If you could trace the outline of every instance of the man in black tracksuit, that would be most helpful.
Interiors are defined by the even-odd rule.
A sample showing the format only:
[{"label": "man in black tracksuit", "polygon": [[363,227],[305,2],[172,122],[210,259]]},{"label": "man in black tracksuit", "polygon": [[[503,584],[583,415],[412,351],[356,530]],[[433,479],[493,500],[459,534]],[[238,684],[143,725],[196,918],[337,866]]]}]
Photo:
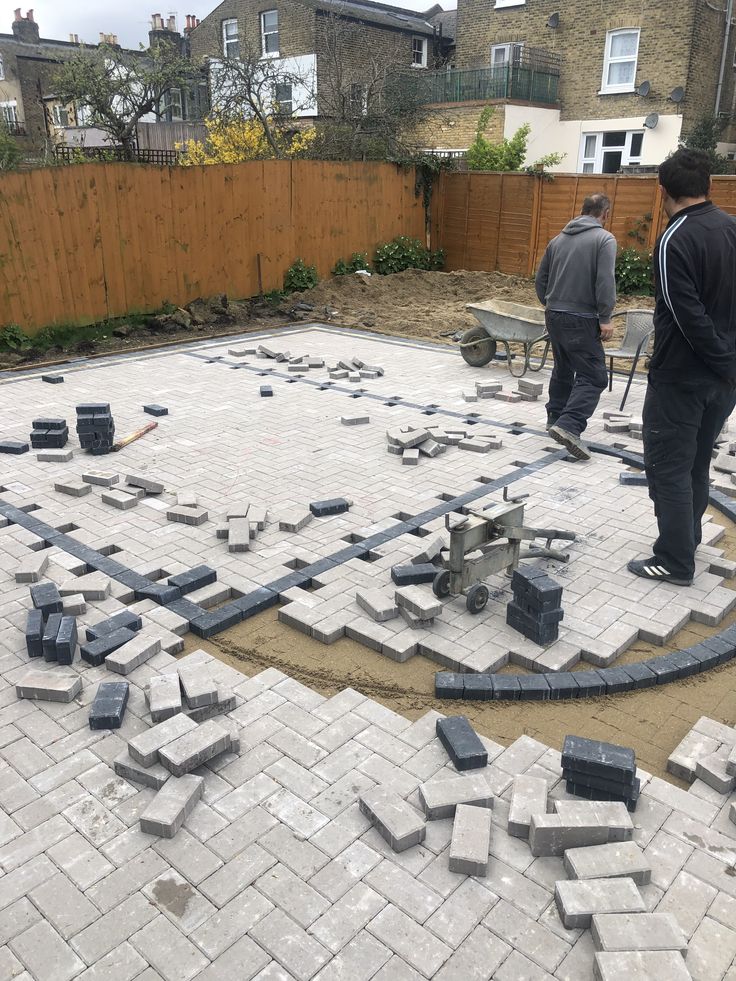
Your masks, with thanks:
[{"label": "man in black tracksuit", "polygon": [[657,242],[654,257],[656,307],[654,317],[655,337],[643,414],[644,462],[659,531],[651,558],[628,562],[629,570],[642,578],[690,586],[695,571],[694,552],[701,540],[701,523],[708,501],[710,460],[715,441],[736,403],[736,220],[709,202],[710,166],[707,154],[682,148],[659,167],[659,179],[669,223]]}]

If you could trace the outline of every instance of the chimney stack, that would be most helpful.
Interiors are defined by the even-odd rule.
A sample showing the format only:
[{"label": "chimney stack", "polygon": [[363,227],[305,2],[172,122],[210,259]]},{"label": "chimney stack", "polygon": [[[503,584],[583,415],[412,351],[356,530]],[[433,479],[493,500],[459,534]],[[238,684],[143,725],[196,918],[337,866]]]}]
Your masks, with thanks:
[{"label": "chimney stack", "polygon": [[28,10],[24,18],[21,13],[21,7],[14,10],[14,21],[12,25],[13,34],[16,39],[24,43],[38,43],[40,39],[39,28],[34,19],[34,13],[33,9]]},{"label": "chimney stack", "polygon": [[178,34],[177,28],[176,15],[170,15],[167,20],[166,27],[167,30]]}]

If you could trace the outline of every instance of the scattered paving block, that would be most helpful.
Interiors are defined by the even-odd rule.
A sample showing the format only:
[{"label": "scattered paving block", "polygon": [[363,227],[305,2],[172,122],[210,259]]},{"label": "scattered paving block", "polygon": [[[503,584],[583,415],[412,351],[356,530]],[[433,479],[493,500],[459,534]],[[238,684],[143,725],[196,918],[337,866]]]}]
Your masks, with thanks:
[{"label": "scattered paving block", "polygon": [[110,488],[119,482],[119,474],[113,473],[108,473],[91,471],[82,474],[82,481],[88,484]]},{"label": "scattered paving block", "polygon": [[667,913],[614,913],[612,914],[597,914],[592,917],[591,935],[595,949],[599,951],[652,951],[669,950],[678,952],[682,957],[686,957],[688,948],[687,939],[674,916]]},{"label": "scattered paving block", "polygon": [[22,677],[15,685],[16,693],[18,698],[69,703],[82,691],[82,680],[80,676],[75,674],[65,674],[54,671],[31,671]]},{"label": "scattered paving block", "polygon": [[29,452],[30,447],[28,442],[9,440],[0,440],[0,454],[19,455]]},{"label": "scattered paving block", "polygon": [[[434,595],[415,586],[409,585],[396,590],[395,595],[396,604],[409,612],[421,621],[431,620],[442,614],[442,603],[437,600]],[[418,569],[419,565],[413,565],[408,568]]]},{"label": "scattered paving block", "polygon": [[169,412],[168,408],[155,404],[149,404],[143,406],[144,413],[157,417],[166,416]]},{"label": "scattered paving block", "polygon": [[182,700],[178,674],[168,674],[151,677],[147,691],[148,702],[152,720],[155,723],[161,722],[182,711]]},{"label": "scattered paving block", "polygon": [[59,664],[66,665],[71,665],[74,659],[78,642],[77,626],[75,617],[71,616],[62,615],[55,643],[56,653],[56,660]]},{"label": "scattered paving block", "polygon": [[359,794],[359,810],[367,817],[395,852],[401,852],[423,841],[426,834],[426,824],[421,815],[394,791],[385,786],[376,786]]},{"label": "scattered paving block", "polygon": [[508,834],[512,836],[527,839],[529,838],[530,826],[532,815],[543,815],[547,813],[547,805],[548,787],[545,779],[524,774],[518,774],[514,779],[508,817]]},{"label": "scattered paving block", "polygon": [[161,639],[148,637],[145,632],[136,634],[134,638],[108,655],[105,659],[105,667],[109,670],[122,675],[127,675],[161,651]]},{"label": "scattered paving block", "polygon": [[731,803],[729,810],[729,818],[732,823],[736,825],[736,802]]},{"label": "scattered paving block", "polygon": [[597,821],[594,815],[590,815],[586,820],[567,820],[558,814],[532,814],[530,819],[529,840],[531,852],[535,857],[560,856],[568,849],[606,843],[610,841],[609,827]]},{"label": "scattered paving block", "polygon": [[30,587],[31,600],[34,608],[40,610],[45,618],[54,613],[61,613],[63,609],[62,599],[59,590],[55,584],[45,582],[43,583],[35,584]]},{"label": "scattered paving block", "polygon": [[593,971],[593,981],[691,981],[691,975],[682,957],[675,951],[627,951],[625,952],[596,952],[594,956]]},{"label": "scattered paving block", "polygon": [[402,465],[413,466],[418,465],[419,459],[419,449],[412,448],[410,449],[403,449],[401,459]]},{"label": "scattered paving block", "polygon": [[120,510],[127,510],[131,509],[137,505],[137,498],[130,494],[120,491],[110,491],[108,492],[103,492],[101,496],[102,501]]},{"label": "scattered paving block", "polygon": [[736,746],[731,750],[731,751],[726,764],[726,772],[730,775],[736,775]]},{"label": "scattered paving block", "polygon": [[62,597],[81,596],[86,601],[103,600],[107,598],[111,587],[111,581],[109,577],[99,572],[94,572],[74,579],[58,588]]},{"label": "scattered paving block", "polygon": [[609,420],[604,422],[604,431],[612,433],[627,433],[629,430],[629,421]]},{"label": "scattered paving block", "polygon": [[250,550],[251,532],[251,525],[249,520],[244,517],[236,517],[230,519],[228,523],[228,551],[232,553],[238,553]]},{"label": "scattered paving block", "polygon": [[186,709],[186,713],[188,718],[198,723],[207,721],[220,715],[224,715],[234,710],[237,706],[237,697],[233,691],[220,686],[217,691],[217,699],[214,703],[194,709]]},{"label": "scattered paving block", "polygon": [[626,486],[648,486],[648,482],[645,474],[641,473],[636,473],[628,471],[622,471],[619,475],[619,484]]},{"label": "scattered paving block", "polygon": [[458,444],[459,449],[477,453],[487,453],[491,450],[491,445],[489,441],[469,437],[460,440]]},{"label": "scattered paving block", "polygon": [[631,783],[636,775],[635,755],[633,749],[573,735],[565,736],[562,752],[562,766],[609,779],[615,779],[625,783]]},{"label": "scattered paving block", "polygon": [[190,732],[178,737],[159,750],[159,761],[175,776],[180,777],[192,771],[214,757],[230,750],[232,741],[230,732],[214,720],[208,720]]},{"label": "scattered paving block", "polygon": [[102,636],[81,646],[81,659],[93,666],[99,666],[103,664],[107,656],[135,638],[135,632],[124,627]]},{"label": "scattered paving block", "polygon": [[176,502],[178,506],[188,508],[196,508],[198,505],[198,498],[194,493],[187,491],[176,493]]},{"label": "scattered paving block", "polygon": [[637,885],[644,885],[651,881],[651,869],[639,845],[633,841],[625,841],[568,849],[564,854],[565,869],[570,879],[592,879],[630,877]]},{"label": "scattered paving block", "polygon": [[457,804],[468,804],[486,808],[493,808],[494,798],[490,787],[484,776],[475,775],[442,779],[435,779],[419,786],[419,797],[428,820],[435,820],[454,816]]},{"label": "scattered paving block", "polygon": [[418,617],[405,608],[400,606],[399,609],[399,614],[408,626],[414,630],[424,630],[431,626],[434,622],[434,618],[422,619]]},{"label": "scattered paving block", "polygon": [[385,622],[398,616],[398,607],[393,598],[378,588],[371,589],[360,589],[356,591],[356,603],[376,622]]},{"label": "scattered paving block", "polygon": [[51,375],[48,374],[40,376],[42,381],[51,384],[59,384],[64,382],[64,377],[61,375]]},{"label": "scattered paving block", "polygon": [[444,547],[444,541],[442,537],[436,537],[431,541],[419,552],[411,560],[412,564],[432,564],[434,560],[439,557]]},{"label": "scattered paving block", "polygon": [[731,794],[736,788],[736,774],[730,774],[727,768],[732,747],[724,746],[717,751],[701,758],[696,761],[696,776],[710,787],[722,794]]},{"label": "scattered paving block", "polygon": [[503,387],[502,383],[498,382],[476,382],[476,390],[480,398],[490,398],[498,392],[502,391]]},{"label": "scattered paving block", "polygon": [[110,729],[116,729],[121,727],[128,700],[129,686],[127,682],[104,682],[99,684],[95,697],[90,708],[89,721],[89,726],[91,730]]},{"label": "scattered paving block", "polygon": [[248,516],[251,525],[256,527],[260,531],[264,530],[268,519],[268,509],[260,505],[251,505],[249,509]]},{"label": "scattered paving block", "polygon": [[113,771],[124,779],[153,789],[158,791],[171,777],[169,771],[156,762],[149,767],[145,767],[135,761],[128,752],[124,751],[113,761]]},{"label": "scattered paving block", "polygon": [[736,474],[736,457],[726,453],[719,453],[713,463],[714,470],[731,474]]},{"label": "scattered paving block", "polygon": [[47,568],[49,560],[45,550],[38,552],[32,552],[21,560],[15,571],[15,579],[16,583],[34,583],[39,582]]},{"label": "scattered paving block", "polygon": [[478,392],[463,391],[462,396],[463,400],[467,402],[477,402],[479,398]]},{"label": "scattered paving block", "polygon": [[271,386],[266,385],[262,385],[260,388],[260,395],[262,398],[269,397],[273,397],[273,390]]},{"label": "scattered paving block", "polygon": [[391,570],[391,577],[393,581],[397,586],[402,587],[426,583],[431,583],[440,570],[435,566],[430,563],[418,563],[414,564],[401,566],[393,566]]},{"label": "scattered paving block", "polygon": [[296,508],[283,514],[279,519],[279,531],[298,532],[303,528],[312,520],[314,516],[310,510],[305,508]]},{"label": "scattered paving block", "polygon": [[344,415],[340,417],[341,425],[354,426],[368,424],[370,421],[370,416],[366,414],[362,415]]},{"label": "scattered paving block", "polygon": [[165,783],[140,817],[140,828],[143,833],[168,838],[173,838],[202,795],[204,787],[204,777],[187,775],[177,779],[171,779]]},{"label": "scattered paving block", "polygon": [[631,878],[610,878],[593,880],[558,880],[555,885],[555,900],[562,922],[566,929],[585,929],[590,927],[593,915],[608,913],[646,913],[646,905],[637,887]]},{"label": "scattered paving block", "polygon": [[633,839],[634,827],[631,817],[623,803],[614,802],[566,800],[562,799],[555,801],[556,814],[573,825],[577,823],[581,824],[592,823],[607,827],[610,841],[624,841]]},{"label": "scattered paving block", "polygon": [[453,716],[438,719],[436,723],[436,732],[457,770],[462,771],[487,767],[488,761],[488,752],[465,716]]},{"label": "scattered paving block", "polygon": [[126,474],[126,484],[130,486],[144,490],[146,494],[157,495],[163,493],[164,489],[164,485],[160,482],[138,474]]},{"label": "scattered paving block", "polygon": [[126,628],[135,632],[139,631],[142,627],[142,621],[141,616],[125,609],[107,619],[98,622],[86,628],[86,636],[88,641],[92,641],[104,636],[106,636],[122,628]]},{"label": "scattered paving block", "polygon": [[27,616],[25,632],[25,639],[27,652],[30,658],[43,657],[43,645],[44,623],[43,616],[40,610],[30,610]]},{"label": "scattered paving block", "polygon": [[71,461],[74,455],[73,449],[69,448],[67,449],[50,449],[41,451],[36,454],[36,457],[39,462],[46,462],[65,463]]},{"label": "scattered paving block", "polygon": [[197,723],[186,715],[179,713],[137,735],[128,743],[128,752],[135,762],[144,767],[150,767],[158,761],[159,750],[175,739],[197,728]]},{"label": "scattered paving block", "polygon": [[449,870],[455,873],[479,876],[486,876],[488,871],[489,853],[491,833],[491,811],[483,807],[460,804],[456,807],[449,853]]},{"label": "scattered paving block", "polygon": [[167,520],[195,526],[199,526],[208,520],[208,511],[202,508],[196,507],[188,507],[181,505],[176,505],[166,511]]},{"label": "scattered paving block", "polygon": [[345,498],[337,498],[320,501],[310,503],[309,507],[312,514],[316,517],[322,517],[342,514],[350,510],[352,502]]},{"label": "scattered paving block", "polygon": [[190,665],[181,665],[178,669],[181,689],[188,707],[192,709],[206,706],[216,703],[218,699],[218,686],[212,679],[209,671],[205,665],[197,664]]},{"label": "scattered paving block", "polygon": [[538,397],[542,395],[544,391],[544,383],[522,378],[518,379],[518,390],[523,393],[536,397]]},{"label": "scattered paving block", "polygon": [[44,659],[51,662],[57,660],[56,646],[56,642],[63,615],[60,613],[50,615],[46,623],[42,640],[43,652]]},{"label": "scattered paving block", "polygon": [[495,393],[493,397],[498,400],[509,403],[516,403],[522,400],[521,396],[519,392],[507,392],[502,391]]}]

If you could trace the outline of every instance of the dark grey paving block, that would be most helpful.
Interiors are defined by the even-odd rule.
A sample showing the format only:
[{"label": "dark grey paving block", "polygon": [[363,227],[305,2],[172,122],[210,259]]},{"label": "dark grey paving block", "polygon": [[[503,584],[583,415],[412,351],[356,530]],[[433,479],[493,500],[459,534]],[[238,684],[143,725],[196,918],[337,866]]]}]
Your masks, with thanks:
[{"label": "dark grey paving block", "polygon": [[63,608],[62,598],[57,587],[54,583],[46,582],[31,585],[30,592],[32,601],[34,608],[41,610],[42,615],[47,616],[53,613],[61,613]]},{"label": "dark grey paving block", "polygon": [[91,626],[86,629],[86,636],[88,641],[92,641],[115,632],[117,629],[126,628],[133,631],[139,631],[142,627],[142,621],[140,616],[133,613],[128,610],[123,610],[106,620],[97,623]]},{"label": "dark grey paving block", "polygon": [[46,661],[57,661],[56,644],[59,629],[62,619],[62,613],[54,613],[49,616],[44,631],[42,643],[43,649],[43,656]]},{"label": "dark grey paving block", "polygon": [[451,758],[457,770],[462,771],[481,768],[486,766],[488,762],[488,752],[465,716],[453,716],[437,720],[436,729],[437,735]]},{"label": "dark grey paving block", "polygon": [[73,663],[78,642],[78,635],[76,618],[72,616],[62,616],[60,625],[56,640],[56,659],[59,664],[69,665]]},{"label": "dark grey paving block", "polygon": [[205,565],[201,565],[182,573],[171,577],[167,580],[169,585],[179,589],[182,596],[213,583],[217,581],[217,571]]},{"label": "dark grey paving block", "polygon": [[652,672],[656,679],[657,684],[664,684],[675,680],[680,677],[680,670],[675,662],[667,655],[662,656],[650,659],[644,662],[647,668]]},{"label": "dark grey paving block", "polygon": [[451,672],[435,672],[435,697],[444,698],[462,699],[465,685],[466,674]]},{"label": "dark grey paving block", "polygon": [[493,700],[500,700],[513,699],[518,700],[520,696],[520,690],[519,677],[514,675],[506,675],[498,674],[493,676]]},{"label": "dark grey paving block", "polygon": [[640,788],[640,779],[636,776],[630,781],[625,781],[593,775],[582,770],[572,767],[563,766],[562,774],[564,778],[577,785],[621,795],[625,797],[632,797]]},{"label": "dark grey paving block", "polygon": [[45,382],[51,384],[60,384],[64,382],[64,377],[61,375],[50,375],[42,375],[41,378],[42,382]]},{"label": "dark grey paving block", "polygon": [[243,619],[247,619],[269,608],[278,604],[278,594],[267,587],[263,587],[243,596],[227,605],[237,608],[240,612]]},{"label": "dark grey paving block", "polygon": [[470,673],[459,676],[464,680],[464,690],[461,696],[466,700],[492,700],[494,696],[494,680],[492,675],[488,673]]},{"label": "dark grey paving block", "polygon": [[604,680],[606,687],[606,694],[612,694],[632,690],[633,688],[633,681],[622,668],[616,667],[599,670],[599,674]]},{"label": "dark grey paving block", "polygon": [[139,589],[135,588],[135,595],[137,600],[151,599],[159,605],[166,606],[170,603],[181,598],[181,592],[177,587],[156,583],[152,583]]},{"label": "dark grey paving block", "polygon": [[155,404],[143,405],[143,411],[148,414],[154,416],[159,417],[168,415],[168,408]]},{"label": "dark grey paving block", "polygon": [[700,659],[693,656],[688,650],[672,651],[668,656],[669,660],[677,667],[679,673],[677,677],[684,678],[699,673],[702,669],[702,663]]},{"label": "dark grey paving block", "polygon": [[570,672],[557,672],[555,673],[546,673],[544,676],[549,688],[549,696],[550,700],[559,700],[576,697],[578,693],[579,689],[576,679],[576,673]]},{"label": "dark grey paving block", "polygon": [[128,628],[121,628],[110,634],[108,634],[81,646],[81,659],[93,666],[98,666],[104,663],[105,657],[136,637],[136,633]]},{"label": "dark grey paving block", "polygon": [[606,686],[605,682],[599,673],[591,670],[592,671],[574,672],[578,686],[578,698],[598,696],[606,693]]},{"label": "dark grey paving block", "polygon": [[520,691],[520,700],[549,700],[551,695],[549,685],[546,679],[545,675],[534,674],[532,675],[524,675],[518,676]]},{"label": "dark grey paving block", "polygon": [[648,668],[644,662],[636,662],[622,666],[622,670],[632,679],[634,689],[639,689],[649,687],[656,685],[657,681],[655,674]]},{"label": "dark grey paving block", "polygon": [[635,752],[631,748],[574,735],[567,735],[564,741],[562,751],[562,765],[590,775],[630,784],[634,779],[636,772]]},{"label": "dark grey paving block", "polygon": [[391,572],[391,577],[394,583],[399,586],[427,583],[431,583],[440,570],[434,565],[427,563],[402,566],[393,566]]},{"label": "dark grey paving block", "polygon": [[343,498],[336,498],[309,503],[310,510],[314,516],[319,517],[342,514],[348,511],[351,505],[347,499]]},{"label": "dark grey paving block", "polygon": [[589,800],[593,800],[617,802],[625,803],[627,808],[631,812],[635,812],[639,797],[639,788],[633,789],[631,795],[626,795],[605,791],[582,784],[577,784],[567,779],[566,784],[566,789],[567,793]]},{"label": "dark grey paving block", "polygon": [[104,682],[99,685],[90,709],[89,722],[90,729],[96,730],[103,729],[115,729],[121,726],[128,700],[129,688],[128,682]]},{"label": "dark grey paving block", "polygon": [[25,635],[26,647],[29,657],[34,658],[43,656],[43,645],[44,623],[43,616],[40,610],[32,609],[28,614],[26,622]]}]

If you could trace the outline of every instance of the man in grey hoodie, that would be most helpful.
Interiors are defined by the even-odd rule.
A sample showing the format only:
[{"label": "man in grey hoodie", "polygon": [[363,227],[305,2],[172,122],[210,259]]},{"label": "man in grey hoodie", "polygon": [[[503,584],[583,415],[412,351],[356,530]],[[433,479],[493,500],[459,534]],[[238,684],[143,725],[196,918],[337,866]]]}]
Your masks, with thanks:
[{"label": "man in grey hoodie", "polygon": [[549,386],[549,400],[547,404],[547,428],[551,436],[579,460],[590,460],[591,453],[580,438],[608,382],[602,341],[612,337],[611,317],[616,299],[615,275],[616,243],[614,236],[603,228],[610,214],[610,201],[604,194],[593,194],[585,199],[580,216],[569,222],[560,234],[549,243],[536,275],[536,292],[546,311],[546,324],[554,355],[554,365]]}]

